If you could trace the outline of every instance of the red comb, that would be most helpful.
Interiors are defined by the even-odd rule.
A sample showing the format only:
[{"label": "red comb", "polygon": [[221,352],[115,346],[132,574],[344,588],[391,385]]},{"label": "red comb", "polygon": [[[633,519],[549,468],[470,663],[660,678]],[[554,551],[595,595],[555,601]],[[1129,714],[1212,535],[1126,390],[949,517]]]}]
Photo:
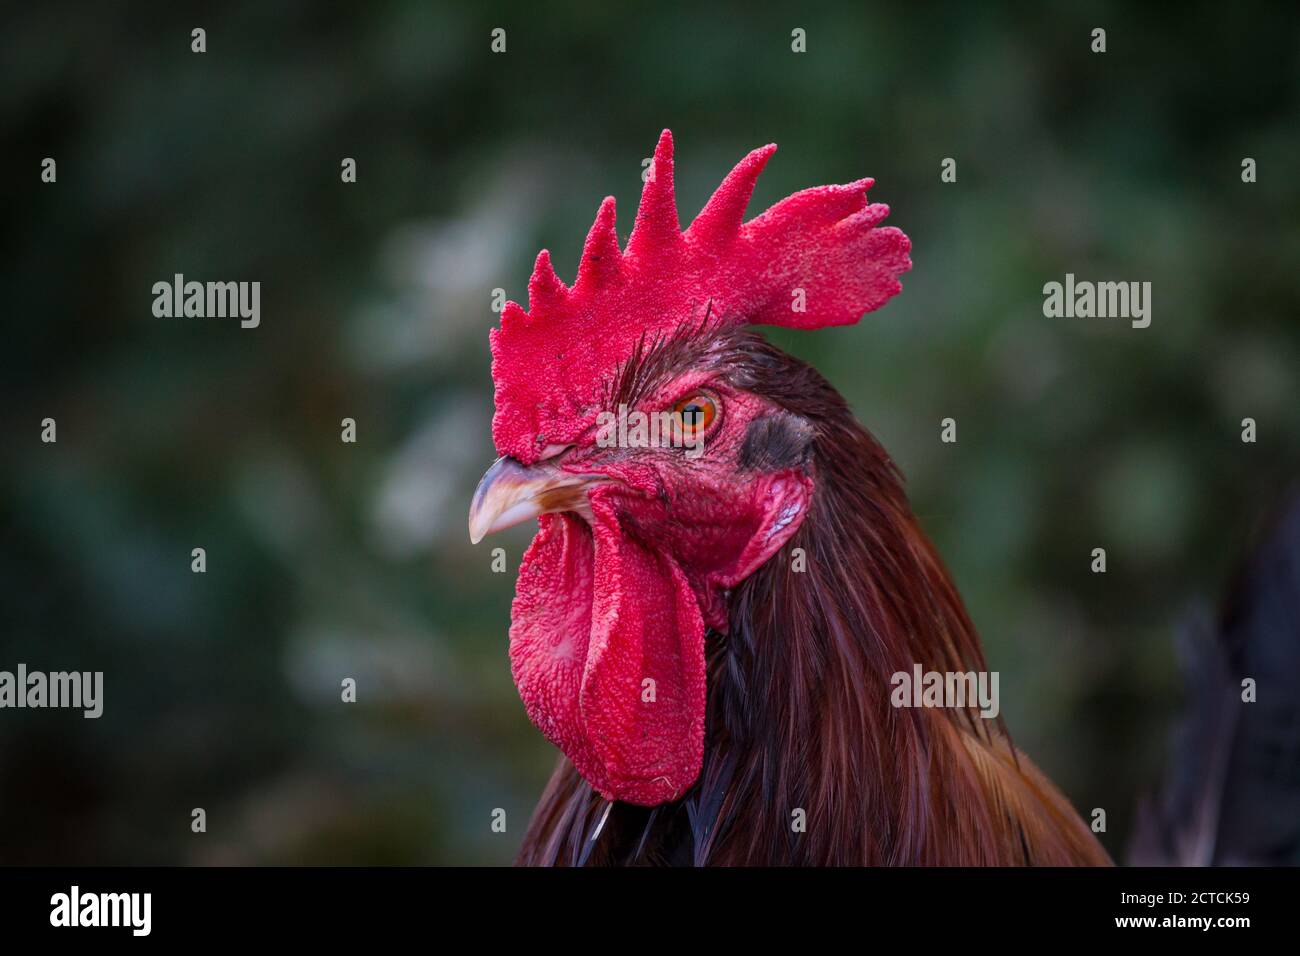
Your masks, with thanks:
[{"label": "red comb", "polygon": [[511,300],[490,336],[496,397],[493,435],[498,451],[530,464],[544,446],[571,443],[593,425],[604,383],[644,337],[647,344],[686,325],[755,323],[807,329],[853,323],[900,291],[899,275],[910,268],[909,240],[898,228],[877,226],[888,214],[888,206],[865,201],[872,179],[809,189],[791,195],[746,224],[742,219],[758,176],[776,147],[769,145],[752,151],[732,170],[685,233],[679,226],[673,182],[673,145],[670,131],[662,132],[626,251],[618,248],[613,197],[604,199],[585,243],[576,281],[570,289],[554,273],[547,250],[540,252],[529,285],[529,312]]}]

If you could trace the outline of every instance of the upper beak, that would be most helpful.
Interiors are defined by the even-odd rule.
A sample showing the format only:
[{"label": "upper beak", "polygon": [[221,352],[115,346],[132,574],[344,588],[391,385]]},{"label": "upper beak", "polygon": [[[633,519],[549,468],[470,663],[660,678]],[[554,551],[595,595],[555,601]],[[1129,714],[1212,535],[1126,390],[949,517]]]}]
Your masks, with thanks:
[{"label": "upper beak", "polygon": [[588,488],[599,476],[570,474],[561,470],[551,458],[526,467],[512,457],[506,456],[500,458],[487,470],[474,493],[469,513],[469,531],[471,542],[476,544],[485,536],[547,513],[574,511],[590,516],[587,494]]}]

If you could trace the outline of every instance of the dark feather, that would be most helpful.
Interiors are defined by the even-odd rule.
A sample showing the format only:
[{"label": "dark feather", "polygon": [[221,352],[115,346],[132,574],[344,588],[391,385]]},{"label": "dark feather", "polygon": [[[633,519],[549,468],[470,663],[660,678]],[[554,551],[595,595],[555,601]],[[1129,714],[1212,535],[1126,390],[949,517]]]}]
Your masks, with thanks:
[{"label": "dark feather", "polygon": [[[1131,862],[1144,865],[1300,865],[1300,653],[1300,502],[1298,498],[1238,575],[1220,622],[1201,612],[1185,627],[1178,643],[1189,703],[1174,736],[1171,763],[1160,796],[1144,804],[1132,843]],[[1242,700],[1245,677],[1256,681],[1257,701],[1248,703]]]}]

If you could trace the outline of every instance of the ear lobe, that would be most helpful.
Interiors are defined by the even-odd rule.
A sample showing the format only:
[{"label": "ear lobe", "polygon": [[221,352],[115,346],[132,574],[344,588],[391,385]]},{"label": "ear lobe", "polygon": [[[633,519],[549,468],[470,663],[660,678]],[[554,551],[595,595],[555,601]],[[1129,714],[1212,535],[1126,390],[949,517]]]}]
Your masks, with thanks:
[{"label": "ear lobe", "polygon": [[723,588],[730,588],[747,578],[783,546],[797,531],[804,519],[811,503],[814,485],[812,478],[800,471],[790,470],[757,479],[761,489],[758,503],[761,519],[756,530],[735,562],[721,572],[713,575],[713,580]]}]

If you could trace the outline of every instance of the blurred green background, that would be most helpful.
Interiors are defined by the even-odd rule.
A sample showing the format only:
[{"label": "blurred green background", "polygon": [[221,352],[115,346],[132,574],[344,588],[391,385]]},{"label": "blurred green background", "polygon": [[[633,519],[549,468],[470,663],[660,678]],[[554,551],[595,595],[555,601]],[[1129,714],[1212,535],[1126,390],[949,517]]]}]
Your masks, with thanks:
[{"label": "blurred green background", "polygon": [[[414,0],[351,5],[243,2],[186,11],[184,3],[44,4],[4,13],[0,99],[4,144],[0,668],[105,670],[105,717],[95,722],[69,712],[0,711],[0,863],[504,863],[512,857],[555,754],[522,714],[505,659],[509,600],[529,527],[505,534],[509,573],[491,574],[488,546],[470,547],[464,525],[470,492],[492,456],[487,338],[493,288],[523,301],[533,254],[545,245],[568,280],[600,197],[616,194],[625,238],[639,193],[641,165],[665,125],[676,135],[679,205],[686,223],[743,152],[772,140],[782,145],[755,194],[754,213],[797,188],[871,175],[914,247],[903,295],[855,328],[771,336],[821,369],[898,459],[920,518],[948,561],[1002,679],[1003,710],[1015,738],[1082,808],[1108,809],[1107,848],[1121,857],[1138,795],[1155,780],[1181,693],[1172,640],[1188,608],[1216,605],[1232,569],[1300,470],[1300,179],[1300,15],[1295,8],[1219,4],[1162,11],[1049,3],[1013,11],[981,5],[711,4],[483,3],[472,9]],[[1114,320],[1044,319],[1041,287],[1070,271],[1082,279],[1151,281],[1154,310],[1149,330]],[[245,332],[234,319],[155,319],[150,286],[179,272],[198,280],[261,280],[262,327]],[[1089,573],[1091,548],[1108,549],[1108,574]],[[943,417],[958,418],[958,444],[938,442]],[[43,417],[58,419],[58,444],[39,442]],[[38,180],[43,157],[57,158],[58,184]],[[190,573],[190,550],[207,548],[208,573]],[[358,703],[339,702],[344,676],[358,679]],[[340,183],[341,158],[357,159],[358,183]],[[359,422],[355,446],[339,441],[343,416]],[[207,29],[207,54],[190,53],[191,28]],[[1244,416],[1258,419],[1258,444],[1240,442]],[[208,833],[190,833],[193,807],[208,811]],[[1088,50],[1095,26],[1108,30],[1105,55]],[[492,28],[507,30],[507,53],[489,51]],[[1258,160],[1259,182],[1240,181],[1245,156]],[[957,159],[958,182],[939,181],[944,157]],[[791,53],[793,28],[807,30],[807,53]],[[507,811],[507,833],[490,831],[493,808]]]}]

